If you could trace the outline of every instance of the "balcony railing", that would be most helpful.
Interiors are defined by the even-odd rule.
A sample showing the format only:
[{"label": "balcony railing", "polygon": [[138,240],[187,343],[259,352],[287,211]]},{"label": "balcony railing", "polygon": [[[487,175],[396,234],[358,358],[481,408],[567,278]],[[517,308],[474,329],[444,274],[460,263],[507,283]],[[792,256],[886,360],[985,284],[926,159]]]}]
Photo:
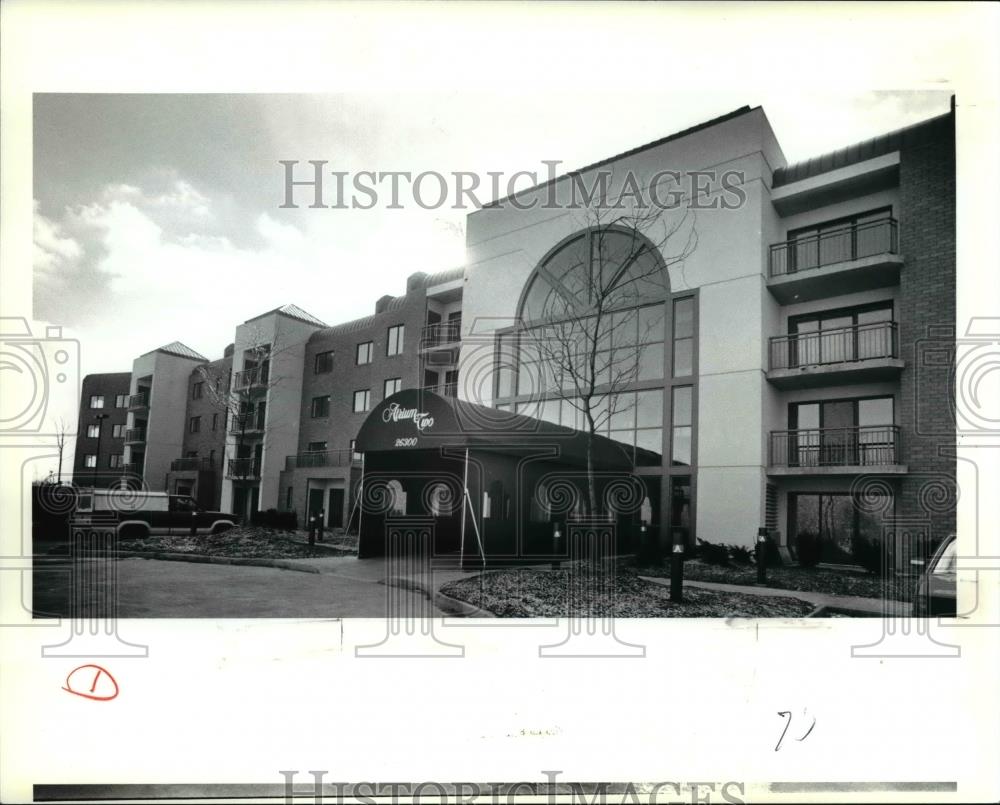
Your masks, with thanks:
[{"label": "balcony railing", "polygon": [[213,458],[209,457],[184,457],[172,460],[170,469],[173,471],[192,471],[211,470],[215,469],[215,462]]},{"label": "balcony railing", "polygon": [[900,464],[901,439],[899,425],[775,431],[771,432],[770,465],[780,467],[816,468],[844,466],[883,466]]},{"label": "balcony railing", "polygon": [[128,443],[141,443],[145,442],[146,436],[146,429],[141,427],[135,428],[126,429],[124,442]]},{"label": "balcony railing", "polygon": [[324,467],[344,467],[361,464],[361,454],[354,453],[350,450],[341,450],[308,452],[287,456],[285,470]]},{"label": "balcony railing", "polygon": [[887,218],[876,221],[846,225],[841,228],[793,239],[783,243],[773,244],[770,248],[769,277],[776,277],[844,262],[884,254],[898,254],[898,225],[895,219]]},{"label": "balcony railing", "polygon": [[430,392],[447,397],[457,397],[457,390],[458,382],[449,382],[441,383],[420,387],[418,391],[425,391]]},{"label": "balcony railing", "polygon": [[269,382],[269,364],[265,363],[261,365],[235,373],[233,380],[233,391],[243,391],[264,386]]},{"label": "balcony railing", "polygon": [[799,333],[770,338],[769,369],[775,370],[849,362],[855,362],[898,357],[898,323],[887,321],[820,331]]},{"label": "balcony railing", "polygon": [[230,458],[227,462],[227,467],[226,474],[228,478],[258,478],[260,475],[260,463],[258,459],[254,458]]},{"label": "balcony railing", "polygon": [[141,463],[135,462],[125,463],[121,467],[123,475],[139,476],[141,473],[142,468]]},{"label": "balcony railing", "polygon": [[128,408],[133,409],[139,409],[148,407],[148,392],[140,392],[129,397],[128,404]]},{"label": "balcony railing", "polygon": [[256,413],[252,414],[238,415],[232,418],[229,425],[229,432],[233,434],[250,433],[264,430],[265,416],[261,413]]},{"label": "balcony railing", "polygon": [[431,348],[437,346],[459,343],[461,339],[461,320],[457,321],[441,322],[424,326],[422,330],[421,342],[422,348]]}]

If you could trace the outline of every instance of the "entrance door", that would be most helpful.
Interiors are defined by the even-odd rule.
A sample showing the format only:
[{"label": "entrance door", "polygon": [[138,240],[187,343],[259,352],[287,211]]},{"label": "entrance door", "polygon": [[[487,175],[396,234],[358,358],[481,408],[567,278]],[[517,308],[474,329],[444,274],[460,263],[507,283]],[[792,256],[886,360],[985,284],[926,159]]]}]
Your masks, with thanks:
[{"label": "entrance door", "polygon": [[327,525],[331,528],[341,528],[343,525],[344,503],[344,490],[341,488],[331,488],[329,491],[329,505],[327,509]]},{"label": "entrance door", "polygon": [[323,507],[324,489],[310,489],[309,494],[307,508],[307,521],[313,517],[318,516]]}]

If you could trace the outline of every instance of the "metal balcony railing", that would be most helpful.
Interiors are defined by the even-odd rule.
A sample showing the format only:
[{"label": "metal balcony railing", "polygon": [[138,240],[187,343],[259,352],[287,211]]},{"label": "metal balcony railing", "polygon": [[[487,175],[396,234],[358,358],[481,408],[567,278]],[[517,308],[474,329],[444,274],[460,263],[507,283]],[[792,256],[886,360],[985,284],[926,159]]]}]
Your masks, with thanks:
[{"label": "metal balcony railing", "polygon": [[425,391],[448,397],[457,397],[457,388],[458,384],[455,380],[454,382],[444,382],[420,387],[418,391]]},{"label": "metal balcony railing", "polygon": [[227,462],[226,476],[229,478],[259,478],[260,474],[260,463],[258,459],[254,458],[230,458]]},{"label": "metal balcony railing", "polygon": [[421,347],[426,348],[459,343],[461,339],[461,321],[442,322],[423,326],[421,337]]},{"label": "metal balcony railing", "polygon": [[772,337],[769,342],[769,370],[775,370],[849,362],[861,362],[869,360],[898,357],[898,323],[887,321],[812,332],[808,332]]},{"label": "metal balcony railing", "polygon": [[348,449],[341,450],[308,452],[287,456],[285,469],[290,470],[306,468],[327,467],[344,467],[361,464],[361,455],[353,452]]},{"label": "metal balcony railing", "polygon": [[769,277],[775,277],[881,254],[898,254],[898,224],[895,218],[887,218],[872,222],[847,224],[843,227],[774,244],[770,248]]},{"label": "metal balcony railing", "polygon": [[893,425],[775,431],[771,432],[770,461],[771,466],[807,468],[814,467],[859,466],[882,466],[899,464],[901,457],[901,436],[899,426]]},{"label": "metal balcony railing", "polygon": [[264,363],[259,366],[254,367],[235,373],[232,386],[234,391],[244,391],[265,386],[269,380],[269,363]]},{"label": "metal balcony railing", "polygon": [[141,443],[145,442],[146,436],[146,429],[143,427],[139,427],[133,428],[126,429],[124,441],[127,443]]},{"label": "metal balcony railing", "polygon": [[142,468],[141,463],[135,462],[131,462],[129,463],[124,463],[121,468],[123,475],[128,475],[137,476],[141,474],[141,470]]},{"label": "metal balcony railing", "polygon": [[192,471],[211,470],[215,469],[215,461],[210,457],[185,457],[172,460],[170,469],[173,471]]},{"label": "metal balcony railing", "polygon": [[130,396],[128,402],[128,408],[133,409],[139,409],[148,407],[148,393],[144,391]]},{"label": "metal balcony railing", "polygon": [[229,426],[229,432],[232,434],[251,433],[265,430],[265,417],[263,413],[254,413],[234,416],[231,420]]}]

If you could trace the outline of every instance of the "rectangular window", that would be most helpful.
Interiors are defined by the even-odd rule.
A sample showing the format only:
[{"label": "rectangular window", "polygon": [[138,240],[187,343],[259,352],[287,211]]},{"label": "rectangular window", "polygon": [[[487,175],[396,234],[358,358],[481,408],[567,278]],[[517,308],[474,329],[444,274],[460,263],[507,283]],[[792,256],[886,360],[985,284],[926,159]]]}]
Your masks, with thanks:
[{"label": "rectangular window", "polygon": [[192,399],[201,399],[203,396],[204,386],[204,382],[195,382],[192,387]]},{"label": "rectangular window", "polygon": [[196,433],[200,432],[200,416],[192,416],[189,421],[189,433]]},{"label": "rectangular window", "polygon": [[401,378],[389,378],[384,381],[384,393],[383,398],[387,398],[401,390]]},{"label": "rectangular window", "polygon": [[674,300],[673,307],[673,362],[672,369],[673,377],[686,377],[691,375],[693,371],[694,333],[694,297],[689,297]]},{"label": "rectangular window", "polygon": [[100,424],[91,424],[87,426],[87,438],[97,438],[100,434]]},{"label": "rectangular window", "polygon": [[109,457],[109,468],[115,469],[123,467],[123,456],[120,454],[114,454]]},{"label": "rectangular window", "polygon": [[323,418],[329,416],[330,398],[329,394],[312,398],[311,407],[311,418]]},{"label": "rectangular window", "polygon": [[326,441],[316,441],[314,442],[309,442],[307,446],[307,452],[326,452],[328,444]]},{"label": "rectangular window", "polygon": [[387,334],[387,342],[386,355],[390,356],[402,354],[404,345],[404,325],[396,325],[389,328]]},{"label": "rectangular window", "polygon": [[671,463],[676,466],[686,466],[691,464],[692,450],[692,386],[679,386],[672,389],[671,420],[672,418]]},{"label": "rectangular window", "polygon": [[367,389],[363,390],[354,391],[353,404],[353,412],[363,412],[368,410],[370,405],[370,390]]},{"label": "rectangular window", "polygon": [[116,395],[115,406],[117,408],[126,408],[128,405],[128,395],[124,394]]},{"label": "rectangular window", "polygon": [[212,413],[212,431],[216,431],[218,426],[218,413]]},{"label": "rectangular window", "polygon": [[97,464],[97,454],[85,454],[85,467],[90,468],[96,468]]},{"label": "rectangular window", "polygon": [[90,398],[90,409],[100,409],[104,408],[104,395],[92,395]]},{"label": "rectangular window", "polygon": [[314,374],[323,374],[332,372],[333,368],[334,351],[326,351],[326,352],[318,353],[315,357],[314,370]]},{"label": "rectangular window", "polygon": [[352,457],[352,460],[361,460],[362,456],[356,449],[356,440],[352,439],[350,442],[350,449]]},{"label": "rectangular window", "polygon": [[356,365],[363,365],[370,364],[372,360],[373,348],[373,342],[369,341],[370,342],[358,343],[356,350]]},{"label": "rectangular window", "polygon": [[690,476],[673,476],[670,480],[671,491],[670,498],[670,518],[671,540],[672,544],[692,545],[692,514],[691,509],[692,499],[691,480]]},{"label": "rectangular window", "polygon": [[112,426],[112,438],[123,438],[125,431],[125,424],[116,424]]},{"label": "rectangular window", "polygon": [[892,396],[863,399],[831,400],[791,404],[789,412],[789,432],[786,447],[781,443],[784,438],[780,433],[772,448],[778,461],[788,460],[792,466],[835,466],[896,464],[897,439],[894,424],[894,400]]},{"label": "rectangular window", "polygon": [[286,491],[286,510],[291,511],[292,507],[293,491],[293,487],[289,486]]}]

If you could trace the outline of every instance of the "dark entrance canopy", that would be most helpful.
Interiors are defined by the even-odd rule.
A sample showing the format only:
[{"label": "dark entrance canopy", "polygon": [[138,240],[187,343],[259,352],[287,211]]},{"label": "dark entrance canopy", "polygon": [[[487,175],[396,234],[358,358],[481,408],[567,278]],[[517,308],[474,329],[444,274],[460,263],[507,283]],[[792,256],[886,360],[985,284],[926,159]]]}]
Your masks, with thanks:
[{"label": "dark entrance canopy", "polygon": [[[658,497],[657,486],[634,475],[634,448],[611,439],[413,388],[388,397],[368,415],[357,436],[355,449],[364,455],[361,489],[358,497],[360,513],[359,556],[377,556],[391,551],[391,536],[407,523],[428,536],[429,548],[435,556],[455,554],[461,561],[494,562],[537,560],[553,555],[553,539],[581,518],[600,516],[604,523],[617,523],[619,536],[627,540],[637,531],[640,518],[649,522],[650,499]],[[587,472],[589,450],[593,472]]]}]

